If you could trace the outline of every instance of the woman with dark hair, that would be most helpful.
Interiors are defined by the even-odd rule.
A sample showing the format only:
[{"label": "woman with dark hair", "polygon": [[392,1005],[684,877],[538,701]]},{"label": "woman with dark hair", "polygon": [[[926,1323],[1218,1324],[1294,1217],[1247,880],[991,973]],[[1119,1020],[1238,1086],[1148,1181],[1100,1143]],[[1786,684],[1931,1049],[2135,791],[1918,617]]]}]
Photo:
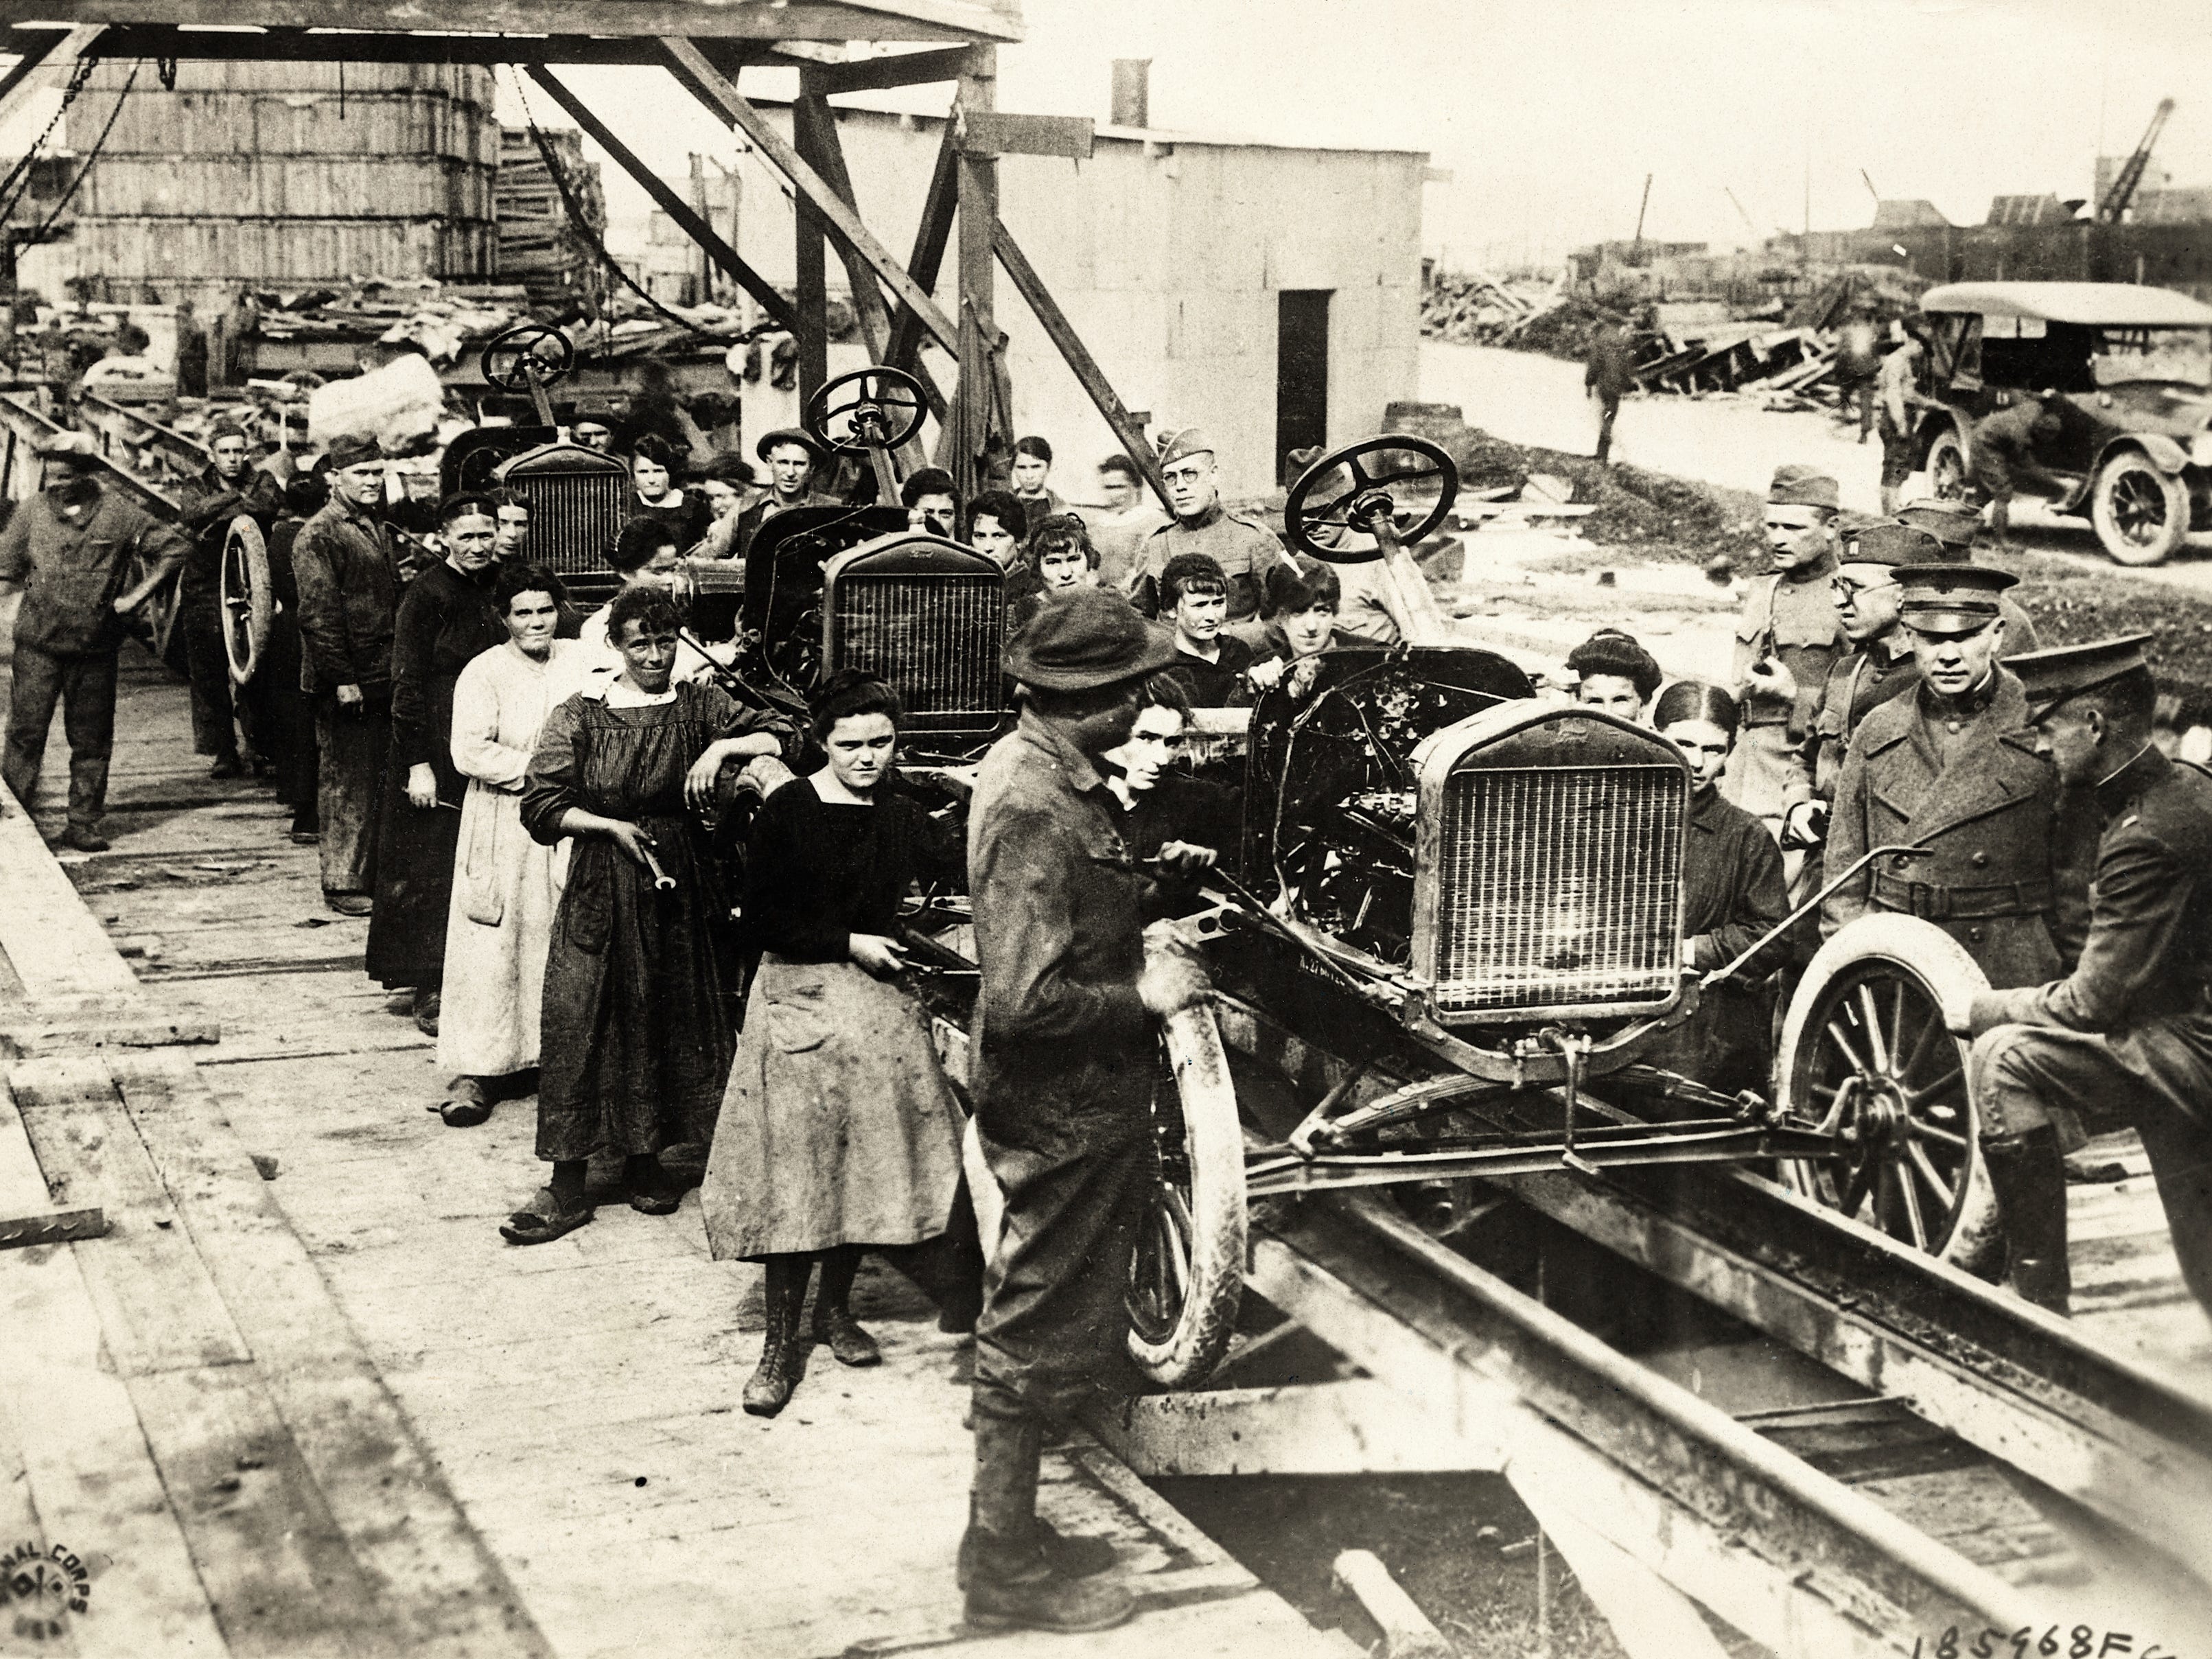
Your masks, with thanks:
[{"label": "woman with dark hair", "polygon": [[1010,600],[1008,619],[1010,631],[1026,623],[1043,603],[1078,588],[1097,586],[1099,555],[1092,545],[1082,518],[1070,512],[1043,517],[1030,532],[1023,566],[1027,574],[1021,597]]},{"label": "woman with dark hair", "polygon": [[624,1154],[623,1183],[631,1208],[655,1216],[676,1210],[679,1194],[659,1161],[665,1146],[703,1144],[710,1138],[731,1056],[732,967],[727,902],[695,811],[708,804],[728,761],[781,755],[793,733],[782,722],[740,707],[712,684],[672,681],[679,618],[666,592],[641,584],[617,593],[609,610],[609,638],[623,662],[619,675],[598,674],[548,715],[524,783],[522,824],[539,843],[570,842],[569,863],[550,940],[543,1000],[537,1155],[553,1165],[551,1182],[501,1229],[510,1242],[531,1245],[560,1237],[592,1218],[584,1182],[588,1158],[603,1149]]},{"label": "woman with dark hair", "polygon": [[[1241,793],[1228,786],[1202,781],[1173,767],[1193,720],[1192,703],[1181,679],[1170,672],[1152,675],[1140,684],[1141,702],[1127,739],[1105,753],[1101,770],[1109,792],[1122,811],[1121,830],[1132,859],[1141,865],[1166,856],[1168,865],[1155,875],[1156,892],[1146,906],[1147,915],[1181,914],[1192,907],[1200,872],[1232,854],[1239,830]],[[1168,866],[1181,872],[1172,877],[1163,872]]]},{"label": "woman with dark hair", "polygon": [[450,744],[455,686],[462,672],[474,658],[508,638],[492,596],[496,573],[495,507],[484,495],[457,495],[445,501],[438,515],[447,556],[406,584],[396,610],[392,657],[392,739],[386,763],[377,843],[376,900],[367,940],[366,971],[387,988],[415,988],[414,1014],[418,1027],[434,1036],[440,1014],[447,920],[465,781],[453,765]]},{"label": "woman with dark hair", "polygon": [[714,1255],[765,1262],[765,1333],[761,1362],[743,1395],[747,1413],[774,1416],[787,1401],[800,1374],[799,1314],[815,1261],[823,1264],[811,1334],[846,1365],[876,1364],[878,1348],[849,1312],[849,1296],[862,1251],[916,1244],[945,1233],[959,1183],[962,1115],[939,1068],[925,1013],[899,978],[905,966],[898,907],[916,874],[957,875],[963,849],[911,797],[890,787],[902,709],[889,685],[855,669],[835,674],[812,699],[811,732],[826,757],[823,768],[769,795],[754,823],[747,865],[746,927],[763,952],[717,1128],[701,1202]]},{"label": "woman with dark hair", "polygon": [[1632,636],[1617,629],[1601,629],[1573,650],[1565,665],[1579,678],[1574,701],[1641,724],[1644,710],[1664,677],[1659,665]]},{"label": "woman with dark hair", "polygon": [[703,498],[679,488],[674,480],[680,464],[673,448],[656,435],[641,436],[629,454],[635,494],[629,507],[632,520],[645,519],[659,521],[671,531],[679,551],[693,547],[706,532],[709,514]]},{"label": "woman with dark hair", "polygon": [[445,963],[448,989],[441,1014],[437,1060],[454,1079],[436,1109],[449,1127],[475,1127],[489,1118],[495,1098],[523,1093],[538,1063],[541,1007],[549,940],[560,889],[558,854],[528,835],[521,821],[521,791],[545,717],[571,690],[580,646],[556,637],[566,592],[558,577],[545,567],[517,562],[501,568],[492,596],[508,638],[503,646],[481,653],[464,668],[454,689],[450,744],[453,765],[469,781],[461,809],[453,891],[446,923]]},{"label": "woman with dark hair", "polygon": [[[1761,822],[1723,798],[1717,787],[1741,724],[1736,699],[1718,686],[1683,679],[1667,687],[1653,709],[1653,726],[1680,749],[1692,770],[1692,788],[1683,869],[1686,966],[1703,973],[1730,963],[1784,919],[1789,911],[1780,854]],[[1639,1057],[1648,1064],[1678,1073],[1723,1091],[1765,1091],[1770,1081],[1771,1001],[1768,982],[1779,955],[1765,974],[1725,981],[1705,993],[1697,1012]]]},{"label": "woman with dark hair", "polygon": [[712,460],[700,475],[696,491],[706,504],[710,519],[698,544],[690,550],[690,556],[725,560],[736,558],[739,550],[738,533],[741,518],[758,484],[751,466],[738,455],[722,454]]}]

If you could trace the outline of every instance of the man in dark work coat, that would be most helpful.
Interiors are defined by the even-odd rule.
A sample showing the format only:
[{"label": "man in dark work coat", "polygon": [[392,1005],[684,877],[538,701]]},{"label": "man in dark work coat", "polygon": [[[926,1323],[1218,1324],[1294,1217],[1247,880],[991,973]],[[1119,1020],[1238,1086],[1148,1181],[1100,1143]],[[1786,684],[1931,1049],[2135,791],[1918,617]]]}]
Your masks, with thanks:
[{"label": "man in dark work coat", "polygon": [[238,422],[224,418],[211,428],[207,438],[212,462],[194,482],[186,498],[185,527],[193,544],[180,580],[179,623],[185,635],[195,752],[214,757],[210,775],[218,778],[239,777],[244,770],[236,740],[234,695],[221,606],[221,571],[230,526],[240,515],[252,515],[266,535],[283,509],[282,488],[268,472],[252,465],[246,432]]},{"label": "man in dark work coat", "polygon": [[1951,1029],[1974,1037],[1969,1085],[1980,1115],[1984,1158],[2007,1226],[2011,1285],[2026,1298],[2063,1314],[2069,1297],[2066,1191],[2060,1135],[2078,1145],[2081,1116],[2131,1123],[2142,1135],[2187,1287],[2212,1311],[2212,776],[2163,756],[2150,741],[2156,690],[2139,635],[2014,658],[2038,741],[2069,789],[2092,796],[2101,823],[2088,932],[2077,967],[2063,980],[1976,994],[1967,1007],[1944,1009]]},{"label": "man in dark work coat", "polygon": [[1987,566],[1929,564],[1899,568],[1901,617],[1920,670],[1915,690],[1875,707],[1851,738],[1838,782],[1826,858],[1834,877],[1875,846],[1923,844],[1931,850],[1924,857],[1887,856],[1831,895],[1823,909],[1822,934],[1831,936],[1857,916],[1880,910],[1914,915],[1936,922],[1967,950],[1995,987],[2039,984],[2061,975],[2077,953],[2087,921],[2087,852],[2077,812],[2062,812],[2057,775],[2025,731],[2027,710],[2020,682],[1996,661],[2006,633],[1997,596],[2016,579]]},{"label": "man in dark work coat", "polygon": [[1133,1246],[1152,1199],[1150,1103],[1157,1048],[1154,1022],[1204,1000],[1203,971],[1180,956],[1146,953],[1140,914],[1148,884],[1133,860],[1098,764],[1130,734],[1139,705],[1139,681],[1173,659],[1170,640],[1114,594],[1079,588],[1043,611],[1006,648],[1006,672],[1024,688],[1020,724],[985,759],[972,800],[968,863],[981,979],[974,1043],[975,1120],[982,1151],[1004,1198],[1005,1222],[978,1326],[974,1401],[976,1471],[959,1568],[970,1624],[1099,1630],[1128,1617],[1133,1603],[1125,1589],[1085,1577],[1111,1562],[1100,1540],[1061,1539],[1034,1515],[1042,1430],[1099,1389],[1124,1392],[1136,1381],[1127,1356],[1126,1281]]}]

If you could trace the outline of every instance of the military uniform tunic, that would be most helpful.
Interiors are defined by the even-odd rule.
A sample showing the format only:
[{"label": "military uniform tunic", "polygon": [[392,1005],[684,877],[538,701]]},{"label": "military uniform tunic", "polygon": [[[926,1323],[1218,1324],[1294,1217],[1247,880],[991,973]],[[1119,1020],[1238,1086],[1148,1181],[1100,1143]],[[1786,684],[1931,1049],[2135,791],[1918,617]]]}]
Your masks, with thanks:
[{"label": "military uniform tunic", "polygon": [[1931,851],[1917,859],[1888,854],[1828,897],[1821,920],[1824,937],[1870,911],[1910,913],[1936,922],[1966,948],[1996,987],[2038,984],[2056,977],[2076,954],[2086,923],[2085,855],[2075,813],[2062,813],[2056,772],[2034,750],[2021,682],[2000,666],[1981,694],[1948,706],[1924,685],[1874,708],[1850,741],[1838,779],[1826,855],[1827,871],[1838,874],[1875,846],[1925,844]]},{"label": "military uniform tunic", "polygon": [[1972,1088],[1987,1133],[2018,1133],[2050,1115],[2067,1140],[2080,1143],[2079,1116],[2118,1116],[2142,1133],[2185,1279],[2199,1301],[2212,1309],[2212,776],[2148,748],[2094,791],[2102,828],[2096,854],[2093,907],[2079,963],[2066,978],[1982,994],[1972,1004]]},{"label": "military uniform tunic", "polygon": [[[1809,566],[1759,577],[1748,586],[1736,634],[1730,678],[1742,705],[1743,725],[1722,786],[1727,798],[1757,817],[1778,818],[1785,808],[1791,750],[1805,740],[1832,664],[1846,644],[1828,582],[1834,561],[1824,556]],[[1752,688],[1751,670],[1769,657],[1779,660],[1796,681],[1796,696],[1785,701]]]},{"label": "military uniform tunic", "polygon": [[1212,556],[1221,567],[1229,581],[1227,622],[1237,624],[1275,611],[1282,582],[1296,579],[1296,568],[1275,536],[1256,514],[1227,512],[1218,501],[1194,519],[1178,520],[1157,530],[1142,548],[1128,587],[1129,597],[1143,615],[1156,618],[1159,612],[1158,579],[1170,558],[1194,552]]}]

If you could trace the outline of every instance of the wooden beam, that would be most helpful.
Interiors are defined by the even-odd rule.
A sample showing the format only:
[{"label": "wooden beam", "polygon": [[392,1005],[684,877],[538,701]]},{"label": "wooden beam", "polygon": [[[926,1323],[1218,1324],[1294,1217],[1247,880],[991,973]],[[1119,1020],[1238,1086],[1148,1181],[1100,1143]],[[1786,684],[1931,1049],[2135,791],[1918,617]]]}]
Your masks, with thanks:
[{"label": "wooden beam", "polygon": [[1164,509],[1173,514],[1156,453],[1030,263],[1002,222],[996,225],[994,240],[996,258],[1128,455],[1141,470]]},{"label": "wooden beam", "polygon": [[[808,89],[812,70],[802,71],[802,95],[794,108],[795,131],[801,123],[812,137],[809,154],[834,190],[858,212],[858,203],[830,106],[820,94]],[[847,271],[856,313],[871,362],[887,364],[891,325],[872,269],[856,250],[841,238],[833,238]],[[915,374],[930,414],[941,422],[946,413],[945,400],[931,377],[916,367]],[[925,464],[918,434],[900,448],[909,471]]]},{"label": "wooden beam", "polygon": [[799,313],[786,298],[756,271],[696,213],[681,194],[646,165],[617,138],[573,90],[545,65],[530,64],[528,73],[626,173],[637,181],[686,233],[763,307],[784,327],[797,330]]},{"label": "wooden beam", "polygon": [[31,35],[21,40],[22,56],[0,82],[0,122],[14,116],[32,93],[52,78],[37,72],[50,64],[59,69],[70,66],[100,41],[106,32],[100,25],[81,26],[46,36]]},{"label": "wooden beam", "polygon": [[[953,223],[957,200],[957,151],[954,123],[948,118],[934,164],[908,268],[917,284],[933,293]],[[885,362],[890,367],[914,371],[919,368],[922,328],[921,321],[910,309],[901,307],[895,319]]]},{"label": "wooden beam", "polygon": [[678,80],[723,120],[744,134],[763,156],[784,174],[798,196],[809,203],[860,252],[903,302],[915,312],[944,347],[957,350],[957,331],[953,323],[826,182],[739,93],[734,83],[716,69],[692,41],[670,36],[660,43]]},{"label": "wooden beam", "polygon": [[[300,29],[271,29],[262,32],[210,32],[149,24],[112,26],[102,45],[102,56],[197,61],[276,61],[499,65],[532,63],[609,66],[653,66],[662,62],[655,39],[570,35],[537,37],[376,33],[337,34]],[[767,43],[727,43],[766,62],[774,48]]]},{"label": "wooden beam", "polygon": [[1088,118],[1066,118],[963,110],[957,121],[962,154],[999,155],[1016,154],[1066,157],[1076,160],[1090,160],[1094,151],[1094,123]]},{"label": "wooden beam", "polygon": [[[964,496],[971,496],[982,486],[978,469],[988,452],[994,398],[992,349],[996,340],[991,228],[997,218],[998,177],[996,161],[987,155],[957,155],[958,293],[966,349],[961,352],[957,447],[953,449],[954,472]],[[957,106],[963,121],[996,110],[995,52],[992,47],[973,47],[958,84]]]},{"label": "wooden beam", "polygon": [[94,1207],[63,1210],[49,1209],[17,1217],[0,1216],[0,1249],[28,1248],[77,1241],[87,1241],[105,1237],[109,1228],[103,1209]]},{"label": "wooden beam", "polygon": [[[44,21],[64,11],[75,24],[146,23],[409,33],[437,24],[463,21],[479,33],[518,35],[525,58],[536,38],[552,35],[638,38],[685,37],[769,40],[961,41],[1018,38],[1019,32],[988,8],[951,0],[902,0],[897,4],[849,0],[838,3],[763,4],[757,0],[469,0],[465,17],[457,7],[447,16],[423,0],[0,0],[0,27]],[[349,33],[327,39],[326,55],[341,59],[349,53]]]},{"label": "wooden beam", "polygon": [[[802,193],[794,198],[794,237],[797,309],[801,322],[796,337],[797,352],[795,388],[801,411],[827,380],[827,328],[826,245],[821,216]],[[798,153],[806,165],[818,169],[821,161],[813,125],[801,122],[794,108],[793,131]]]},{"label": "wooden beam", "polygon": [[822,94],[828,96],[956,80],[967,57],[964,46],[888,55],[840,64],[821,65],[816,71]]},{"label": "wooden beam", "polygon": [[1087,1413],[1085,1425],[1137,1475],[1146,1479],[1188,1475],[1292,1475],[1498,1472],[1504,1464],[1496,1439],[1464,1432],[1412,1405],[1403,1393],[1382,1382],[1365,1378],[1259,1389],[1217,1389],[1116,1401],[1111,1409]]}]

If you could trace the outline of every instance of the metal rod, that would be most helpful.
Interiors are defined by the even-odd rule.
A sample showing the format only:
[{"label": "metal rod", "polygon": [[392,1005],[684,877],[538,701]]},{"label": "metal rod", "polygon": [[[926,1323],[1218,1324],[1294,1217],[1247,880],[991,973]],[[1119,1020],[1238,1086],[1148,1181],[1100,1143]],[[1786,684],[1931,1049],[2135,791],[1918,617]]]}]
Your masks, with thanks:
[{"label": "metal rod", "polygon": [[1929,855],[1933,850],[1920,844],[1899,844],[1873,848],[1796,909],[1733,961],[1707,975],[1700,983],[1705,989],[1731,977],[1812,912],[1873,861],[1886,855],[1922,857]]}]

